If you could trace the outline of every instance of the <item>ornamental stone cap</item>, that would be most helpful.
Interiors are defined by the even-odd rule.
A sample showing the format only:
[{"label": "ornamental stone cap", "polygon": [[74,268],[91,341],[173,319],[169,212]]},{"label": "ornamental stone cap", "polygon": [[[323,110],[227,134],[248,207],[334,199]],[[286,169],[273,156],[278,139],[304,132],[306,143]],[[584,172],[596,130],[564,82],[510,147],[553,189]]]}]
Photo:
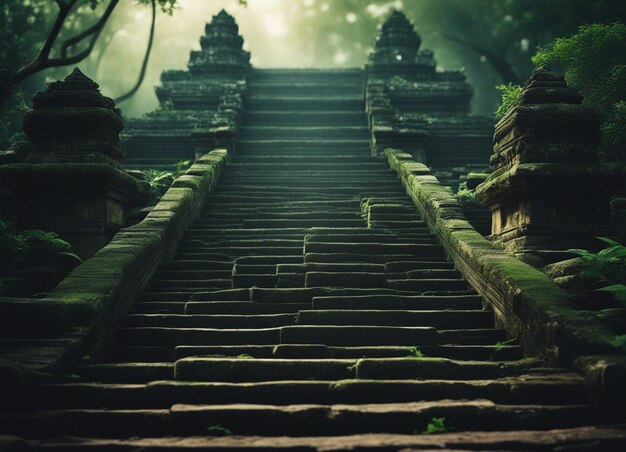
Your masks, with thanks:
[{"label": "ornamental stone cap", "polygon": [[520,97],[520,105],[561,103],[570,104],[580,104],[584,97],[575,89],[567,86],[566,82],[563,76],[555,73],[545,66],[541,66],[534,70],[531,76],[525,84]]},{"label": "ornamental stone cap", "polygon": [[97,107],[111,109],[121,118],[121,113],[115,106],[114,101],[110,98],[103,96],[100,92],[98,84],[81,72],[79,68],[74,68],[72,72],[63,80],[50,83],[46,91],[38,92],[33,98],[33,107],[35,110],[43,108],[76,107]]},{"label": "ornamental stone cap", "polygon": [[415,63],[419,49],[421,45],[421,37],[415,30],[414,26],[402,12],[394,10],[382,27],[380,35],[376,38],[375,50],[370,56],[371,63],[391,63],[400,64]]},{"label": "ornamental stone cap", "polygon": [[32,145],[32,155],[27,157],[27,161],[84,161],[86,153],[96,159],[107,161],[112,164],[123,157],[124,153],[119,143],[119,132],[124,128],[120,110],[115,107],[114,101],[100,93],[98,84],[82,73],[79,69],[75,68],[64,80],[51,83],[45,91],[37,93],[33,99],[33,108],[24,116],[23,129]]}]

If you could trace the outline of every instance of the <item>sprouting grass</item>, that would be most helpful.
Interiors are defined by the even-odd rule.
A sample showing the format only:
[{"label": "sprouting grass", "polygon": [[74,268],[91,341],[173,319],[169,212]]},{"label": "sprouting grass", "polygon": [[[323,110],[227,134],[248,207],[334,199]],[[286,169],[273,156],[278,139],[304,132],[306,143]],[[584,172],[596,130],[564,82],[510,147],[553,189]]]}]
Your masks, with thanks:
[{"label": "sprouting grass", "polygon": [[424,358],[425,356],[425,354],[418,349],[420,348],[414,347],[410,349],[409,354],[408,356],[407,354],[407,358]]},{"label": "sprouting grass", "polygon": [[228,436],[233,435],[233,432],[229,429],[221,425],[211,425],[206,428],[206,430],[207,434],[217,436]]},{"label": "sprouting grass", "polygon": [[445,427],[445,417],[433,417],[427,425],[425,430],[421,431],[417,430],[413,433],[417,434],[435,434],[444,433],[449,431],[449,429]]}]

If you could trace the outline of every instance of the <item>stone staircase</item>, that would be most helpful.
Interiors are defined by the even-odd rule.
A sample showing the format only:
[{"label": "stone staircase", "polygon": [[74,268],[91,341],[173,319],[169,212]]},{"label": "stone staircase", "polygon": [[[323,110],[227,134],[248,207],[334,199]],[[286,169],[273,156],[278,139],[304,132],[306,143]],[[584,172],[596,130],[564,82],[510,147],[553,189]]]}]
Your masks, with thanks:
[{"label": "stone staircase", "polygon": [[[443,422],[451,449],[535,449],[537,438],[574,437],[579,428],[597,423],[583,380],[567,370],[546,367],[540,360],[523,357],[522,350],[494,325],[494,316],[448,260],[385,162],[369,157],[367,121],[363,113],[362,71],[255,70],[249,82],[250,96],[237,152],[208,201],[203,217],[188,231],[173,261],[163,264],[118,328],[108,362],[83,366],[59,383],[37,386],[19,400],[20,412],[0,415],[0,432],[28,437],[31,450],[99,449],[241,447],[388,447],[417,445],[430,424]],[[559,436],[545,431],[559,428]]]}]

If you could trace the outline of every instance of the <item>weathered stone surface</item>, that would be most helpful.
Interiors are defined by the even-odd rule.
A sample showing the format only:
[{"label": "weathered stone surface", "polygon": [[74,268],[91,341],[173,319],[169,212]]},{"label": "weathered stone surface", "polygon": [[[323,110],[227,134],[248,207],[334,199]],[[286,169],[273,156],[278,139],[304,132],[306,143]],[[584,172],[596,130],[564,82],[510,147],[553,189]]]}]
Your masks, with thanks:
[{"label": "weathered stone surface", "polygon": [[491,158],[491,175],[476,190],[476,199],[492,210],[492,237],[520,259],[539,267],[559,259],[558,250],[595,247],[593,237],[611,235],[609,201],[620,175],[613,166],[599,164],[597,147],[601,119],[599,113],[591,107],[580,105],[582,97],[576,91],[566,86],[565,81],[545,68],[538,68],[524,86],[519,105],[511,109],[496,126],[494,137],[494,153]]}]

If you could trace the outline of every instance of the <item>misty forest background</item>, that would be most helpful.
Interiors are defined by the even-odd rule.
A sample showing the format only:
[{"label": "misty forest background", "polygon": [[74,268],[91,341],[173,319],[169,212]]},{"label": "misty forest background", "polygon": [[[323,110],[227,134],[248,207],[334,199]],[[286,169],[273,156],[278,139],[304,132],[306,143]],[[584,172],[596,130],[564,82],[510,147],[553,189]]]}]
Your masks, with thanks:
[{"label": "misty forest background", "polygon": [[[625,16],[623,0],[291,0],[158,0],[153,47],[143,80],[137,92],[120,105],[126,117],[140,116],[159,106],[153,89],[164,69],[185,69],[190,50],[197,49],[206,24],[222,7],[235,16],[252,57],[252,64],[257,67],[360,67],[364,65],[382,23],[393,8],[403,10],[415,25],[423,40],[422,48],[433,49],[439,66],[448,69],[463,69],[474,88],[473,113],[494,114],[502,99],[496,85],[523,82],[533,69],[532,55],[557,39],[575,34],[580,26],[588,24],[619,24],[623,33]],[[87,58],[75,65],[100,84],[103,94],[115,98],[127,92],[137,83],[148,41],[152,15],[151,1],[147,0],[121,0],[106,23]],[[0,66],[13,73],[33,60],[41,48],[58,14],[58,0],[3,0],[0,6]],[[20,118],[35,92],[44,88],[46,83],[65,77],[72,67],[57,67],[39,72],[14,88],[12,97],[3,108],[0,135],[0,150],[15,138],[20,129]],[[81,0],[68,17],[59,36],[58,43],[86,29],[102,17],[110,1],[102,0]],[[605,58],[626,59],[619,48]],[[53,48],[52,55],[60,50]]]}]

